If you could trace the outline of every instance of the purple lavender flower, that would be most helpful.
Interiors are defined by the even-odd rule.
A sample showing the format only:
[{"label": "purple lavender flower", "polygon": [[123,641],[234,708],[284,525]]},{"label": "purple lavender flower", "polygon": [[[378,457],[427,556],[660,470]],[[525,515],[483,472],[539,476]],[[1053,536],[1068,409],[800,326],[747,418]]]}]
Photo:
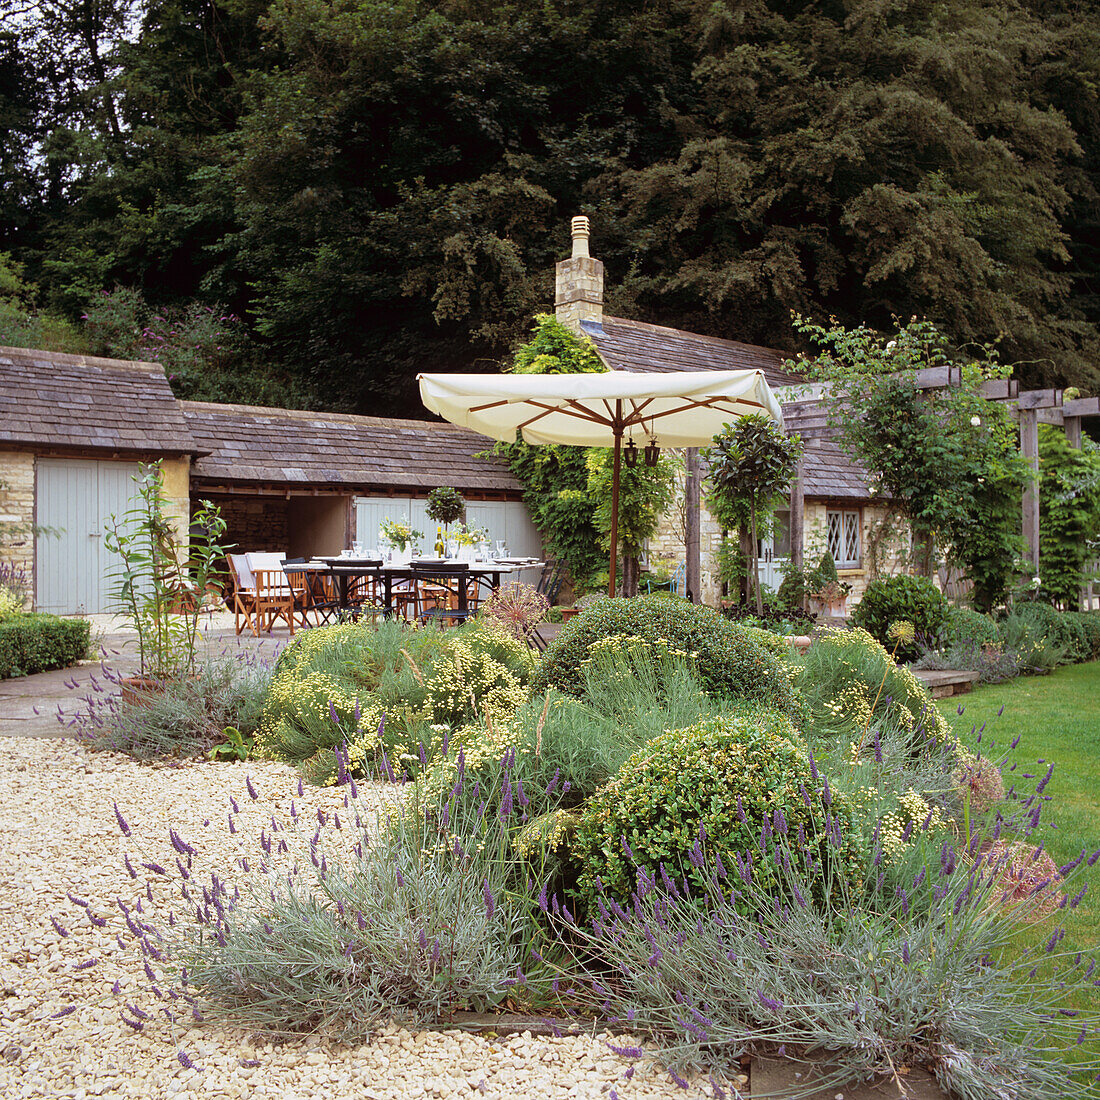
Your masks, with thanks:
[{"label": "purple lavender flower", "polygon": [[131,828],[121,813],[116,800],[113,805],[115,815],[122,834],[127,837],[131,837]]},{"label": "purple lavender flower", "polygon": [[250,774],[246,778],[246,788],[250,797],[254,800],[258,800],[259,796],[252,782]]}]

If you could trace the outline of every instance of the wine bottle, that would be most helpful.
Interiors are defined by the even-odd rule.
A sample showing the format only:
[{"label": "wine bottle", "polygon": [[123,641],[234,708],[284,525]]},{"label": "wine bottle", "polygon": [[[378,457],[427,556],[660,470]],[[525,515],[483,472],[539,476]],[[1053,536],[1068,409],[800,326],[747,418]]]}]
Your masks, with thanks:
[{"label": "wine bottle", "polygon": [[442,559],[445,557],[445,543],[443,538],[441,526],[437,526],[437,538],[435,544],[435,551],[437,558]]}]

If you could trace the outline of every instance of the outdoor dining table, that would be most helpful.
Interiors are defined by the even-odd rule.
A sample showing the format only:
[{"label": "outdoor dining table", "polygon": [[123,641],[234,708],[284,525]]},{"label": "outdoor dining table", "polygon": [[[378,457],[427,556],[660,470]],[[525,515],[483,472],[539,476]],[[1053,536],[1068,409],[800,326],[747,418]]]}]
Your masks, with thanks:
[{"label": "outdoor dining table", "polygon": [[[284,567],[287,572],[300,571],[313,575],[330,576],[335,579],[338,609],[346,611],[355,609],[350,597],[352,579],[382,580],[384,596],[382,609],[387,616],[393,614],[393,582],[414,580],[438,567],[441,574],[459,576],[478,584],[487,583],[491,589],[499,588],[501,577],[528,568],[540,567],[543,563],[536,560],[516,560],[469,562],[446,559],[422,559],[406,564],[383,563],[376,559],[358,559],[343,557],[327,557],[305,563],[289,564]],[[458,589],[458,611],[465,615],[469,608],[469,585],[459,584]]]}]

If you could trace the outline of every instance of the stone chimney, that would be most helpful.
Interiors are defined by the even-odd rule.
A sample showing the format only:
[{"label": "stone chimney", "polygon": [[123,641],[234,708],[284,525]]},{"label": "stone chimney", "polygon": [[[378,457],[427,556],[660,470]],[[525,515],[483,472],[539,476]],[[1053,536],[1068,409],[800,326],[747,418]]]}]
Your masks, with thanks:
[{"label": "stone chimney", "polygon": [[577,216],[572,219],[572,257],[556,264],[555,316],[563,325],[580,334],[582,321],[602,323],[604,267],[602,262],[589,255],[589,220],[587,216]]}]

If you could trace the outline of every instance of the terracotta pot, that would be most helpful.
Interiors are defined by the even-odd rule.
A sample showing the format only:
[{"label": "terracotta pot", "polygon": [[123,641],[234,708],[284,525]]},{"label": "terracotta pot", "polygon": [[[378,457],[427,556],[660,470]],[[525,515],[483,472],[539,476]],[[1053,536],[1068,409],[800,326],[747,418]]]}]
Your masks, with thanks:
[{"label": "terracotta pot", "polygon": [[791,648],[805,654],[811,644],[812,640],[809,636],[803,636],[791,635],[787,637],[787,641]]},{"label": "terracotta pot", "polygon": [[123,678],[120,682],[122,702],[130,705],[144,702],[162,691],[164,681],[153,677],[139,675]]},{"label": "terracotta pot", "polygon": [[567,621],[574,616],[580,613],[580,609],[573,607],[561,609],[562,620],[563,622]]},{"label": "terracotta pot", "polygon": [[846,595],[840,599],[832,601],[823,601],[813,596],[809,597],[810,611],[814,614],[830,616],[842,616],[846,614],[847,598]]}]

